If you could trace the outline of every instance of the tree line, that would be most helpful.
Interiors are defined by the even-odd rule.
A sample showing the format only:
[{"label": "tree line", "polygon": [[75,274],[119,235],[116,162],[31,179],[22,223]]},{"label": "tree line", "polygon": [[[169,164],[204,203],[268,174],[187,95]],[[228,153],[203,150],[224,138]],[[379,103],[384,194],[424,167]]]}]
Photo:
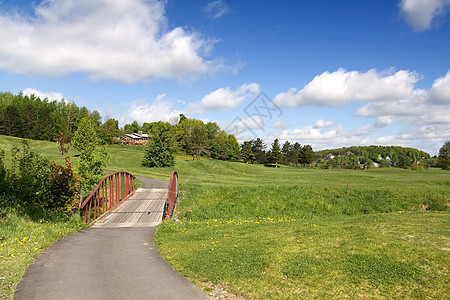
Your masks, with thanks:
[{"label": "tree line", "polygon": [[136,132],[141,131],[149,134],[149,140],[145,148],[145,153],[142,164],[149,167],[158,166],[171,166],[175,163],[173,155],[176,151],[180,151],[192,156],[192,160],[198,160],[202,157],[209,157],[213,159],[224,160],[242,160],[246,163],[254,163],[263,164],[274,163],[277,168],[278,164],[295,165],[306,165],[314,162],[314,155],[311,145],[306,145],[302,146],[298,143],[292,144],[286,141],[281,148],[278,138],[275,139],[270,150],[261,138],[257,138],[253,140],[245,141],[240,145],[235,136],[224,131],[220,127],[216,122],[209,122],[205,123],[200,120],[188,118],[181,113],[177,118],[173,118],[170,122],[161,122],[145,123],[141,126],[135,121],[131,124],[126,124],[124,127],[125,132]]},{"label": "tree line", "polygon": [[[181,151],[198,160],[201,156],[222,160],[242,160],[247,163],[265,164],[269,163],[302,166],[314,166],[326,168],[369,168],[376,165],[380,167],[389,166],[405,168],[426,168],[433,166],[442,165],[445,159],[431,158],[429,154],[418,149],[395,146],[355,146],[336,149],[321,150],[314,152],[311,146],[287,141],[281,145],[278,139],[274,140],[270,148],[259,138],[245,141],[239,144],[235,136],[226,132],[215,122],[204,122],[200,120],[188,118],[182,114],[173,118],[168,122],[152,122],[139,125],[136,120],[120,129],[118,120],[111,118],[102,123],[102,117],[98,111],[91,111],[85,107],[79,107],[70,100],[49,101],[32,95],[28,96],[21,93],[14,95],[8,92],[0,92],[0,134],[5,135],[38,140],[47,140],[51,141],[58,137],[59,131],[63,132],[67,138],[67,142],[71,142],[83,119],[89,120],[99,144],[120,143],[123,136],[128,133],[133,133],[141,131],[148,134],[150,139],[147,144],[143,164],[147,166],[161,166],[174,164],[174,152]],[[326,158],[329,153],[335,155],[334,159]]]},{"label": "tree line", "polygon": [[84,107],[79,107],[72,101],[67,101],[63,99],[56,101],[50,101],[46,98],[42,99],[33,95],[28,96],[21,93],[17,95],[7,92],[0,92],[0,135],[4,135],[37,140],[44,140],[53,141],[58,135],[58,131],[66,133],[69,142],[80,125],[81,120],[85,118],[89,119],[92,123],[101,143],[105,144],[113,142],[113,139],[121,135],[118,121],[114,119],[108,119],[103,125],[101,116],[98,111],[91,111]]},{"label": "tree line", "polygon": [[[436,165],[436,161],[431,158],[430,154],[418,149],[398,146],[378,146],[372,145],[370,146],[354,146],[335,149],[329,149],[317,151],[315,153],[318,165],[319,165],[325,168],[331,168],[335,167],[340,168],[356,169],[361,168],[370,168],[375,166],[382,167],[395,167],[406,168],[410,167],[415,168],[427,168]],[[334,159],[330,159],[330,154],[334,155]]]}]

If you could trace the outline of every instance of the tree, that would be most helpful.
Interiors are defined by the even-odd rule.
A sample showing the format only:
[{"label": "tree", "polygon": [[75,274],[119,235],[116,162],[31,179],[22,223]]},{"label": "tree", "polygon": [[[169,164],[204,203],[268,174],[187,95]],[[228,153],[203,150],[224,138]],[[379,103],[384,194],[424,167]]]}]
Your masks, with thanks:
[{"label": "tree", "polygon": [[102,125],[102,128],[105,134],[107,142],[112,143],[114,138],[115,138],[119,136],[119,125],[118,120],[110,118]]},{"label": "tree", "polygon": [[229,149],[228,154],[229,152],[229,159],[236,159],[236,160],[240,159],[240,147],[238,142],[236,138],[233,134],[229,134],[228,137],[228,141]]},{"label": "tree", "polygon": [[299,156],[299,160],[300,164],[307,165],[308,165],[314,162],[315,158],[315,156],[312,147],[309,145],[304,145],[301,150]]},{"label": "tree", "polygon": [[300,153],[302,151],[302,147],[300,143],[296,142],[293,146],[292,148],[291,155],[292,156],[291,159],[294,164],[295,162],[296,167],[298,166]]},{"label": "tree", "polygon": [[98,150],[96,149],[99,144],[99,140],[96,133],[94,126],[91,120],[85,117],[80,122],[77,130],[74,134],[72,141],[73,146],[80,152],[80,156],[77,171],[81,178],[81,184],[82,192],[89,192],[99,181],[103,173],[103,169],[106,165],[106,161],[108,157],[105,146]]},{"label": "tree", "polygon": [[444,170],[450,170],[450,140],[446,142],[445,142],[439,151],[438,162],[439,166]]},{"label": "tree", "polygon": [[205,152],[207,143],[207,135],[205,125],[201,120],[191,119],[186,119],[179,123],[176,129],[176,135],[178,143],[181,149],[184,150],[187,154],[192,155],[193,159],[199,160],[201,155]]},{"label": "tree", "polygon": [[156,167],[173,166],[175,163],[174,159],[175,145],[173,129],[172,125],[168,123],[161,122],[157,122],[153,127],[148,142],[145,147],[143,160],[142,161],[142,166],[152,167]]},{"label": "tree", "polygon": [[278,167],[278,163],[282,157],[283,156],[283,152],[282,154],[281,150],[278,138],[277,140],[276,138],[272,144],[272,147],[270,151],[270,155],[269,156],[271,160],[275,162],[276,169]]},{"label": "tree", "polygon": [[267,160],[266,154],[264,149],[266,148],[266,144],[260,138],[256,138],[256,139],[251,141],[252,149],[253,154],[254,152],[255,157],[255,161],[256,161],[260,164],[265,163]]},{"label": "tree", "polygon": [[244,141],[242,145],[241,143],[241,156],[245,163],[251,162],[252,164],[255,159],[255,156],[252,150],[251,143],[251,141]]}]

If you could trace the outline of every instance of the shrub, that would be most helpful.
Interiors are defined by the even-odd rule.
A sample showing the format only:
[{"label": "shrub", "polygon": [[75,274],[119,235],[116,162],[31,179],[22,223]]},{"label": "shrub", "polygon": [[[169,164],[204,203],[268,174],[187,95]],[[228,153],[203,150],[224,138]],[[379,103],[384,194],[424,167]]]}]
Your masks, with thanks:
[{"label": "shrub", "polygon": [[73,164],[70,163],[70,158],[66,156],[65,161],[66,167],[58,165],[53,162],[50,165],[50,197],[47,206],[52,209],[61,209],[69,212],[77,209],[80,203],[80,177],[73,174]]}]

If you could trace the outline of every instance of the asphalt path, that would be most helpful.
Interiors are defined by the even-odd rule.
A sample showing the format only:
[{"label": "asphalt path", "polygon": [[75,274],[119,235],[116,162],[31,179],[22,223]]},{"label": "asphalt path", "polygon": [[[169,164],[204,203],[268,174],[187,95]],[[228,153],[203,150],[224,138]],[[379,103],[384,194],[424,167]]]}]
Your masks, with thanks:
[{"label": "asphalt path", "polygon": [[[157,228],[153,227],[133,227],[131,228],[89,228],[61,239],[44,252],[33,264],[29,266],[22,280],[19,284],[14,299],[18,300],[41,299],[152,299],[210,299],[196,286],[177,272],[164,261],[153,241]],[[149,181],[145,179],[137,178],[143,182],[142,188],[156,187],[168,182]]]}]

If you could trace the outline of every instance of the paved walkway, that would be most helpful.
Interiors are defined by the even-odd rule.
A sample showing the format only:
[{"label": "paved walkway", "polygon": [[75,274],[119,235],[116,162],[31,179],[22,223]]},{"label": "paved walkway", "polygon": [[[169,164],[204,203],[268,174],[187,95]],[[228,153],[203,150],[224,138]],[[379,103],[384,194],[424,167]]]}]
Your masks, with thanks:
[{"label": "paved walkway", "polygon": [[[210,299],[201,290],[173,269],[162,259],[153,240],[157,228],[146,226],[128,224],[127,228],[89,228],[61,239],[42,254],[35,263],[29,266],[24,277],[18,286],[15,296],[16,300],[27,299],[138,299]],[[167,182],[161,182],[138,178],[143,182],[142,189],[154,188],[161,189],[167,188]]]}]

